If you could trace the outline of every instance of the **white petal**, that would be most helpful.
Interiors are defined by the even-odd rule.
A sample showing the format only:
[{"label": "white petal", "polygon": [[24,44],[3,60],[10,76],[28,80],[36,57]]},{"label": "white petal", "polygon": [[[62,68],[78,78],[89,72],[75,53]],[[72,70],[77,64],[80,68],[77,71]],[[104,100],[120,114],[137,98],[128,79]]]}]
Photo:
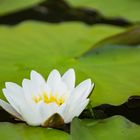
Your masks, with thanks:
[{"label": "white petal", "polygon": [[[3,89],[3,91],[4,95],[12,107],[19,113],[20,113],[18,107],[18,105],[17,98],[11,95],[12,94],[14,93],[9,93],[11,92],[6,89]],[[20,101],[19,99],[18,101]],[[21,99],[22,99],[22,98],[21,97]]]},{"label": "white petal", "polygon": [[56,86],[60,81],[61,80],[61,76],[58,70],[55,70],[51,71],[51,72],[48,77],[47,82],[48,85],[52,88]]},{"label": "white petal", "polygon": [[52,93],[51,88],[50,89],[49,85],[45,84],[43,88],[42,87],[42,92],[45,92],[48,97],[50,97],[50,93]]},{"label": "white petal", "polygon": [[[6,85],[7,89],[7,93],[4,95],[7,95],[7,97],[12,105],[16,105],[16,108],[17,106],[19,112],[23,119],[25,121],[30,125],[36,126],[41,124],[41,121],[37,107],[36,107],[34,103],[33,105],[32,95],[31,97],[32,91],[31,89],[30,91],[31,85],[31,81],[26,79],[24,79],[22,85],[23,83],[23,93],[25,94],[21,94],[24,96],[19,96],[19,97],[18,99],[18,94],[13,98],[12,94],[13,95],[19,91],[15,89],[17,88],[12,88],[13,87],[7,84]],[[10,89],[11,89],[12,93],[11,94],[9,93]],[[24,99],[25,96],[27,100]],[[15,103],[17,104],[14,104]]]},{"label": "white petal", "polygon": [[22,90],[22,87],[21,87],[15,83],[10,82],[6,82],[5,85],[6,85],[6,89],[10,90],[11,91],[13,92],[11,93],[17,92],[15,93],[19,93],[19,97],[21,95],[22,97],[22,92],[21,94]]},{"label": "white petal", "polygon": [[62,81],[60,81],[52,90],[52,91],[54,94],[55,96],[57,93],[58,97],[64,96],[68,94],[69,94],[66,84]]},{"label": "white petal", "polygon": [[44,124],[46,120],[50,118],[53,114],[57,113],[58,107],[56,103],[44,104],[46,103],[42,102],[39,104],[39,111],[41,116],[42,122],[42,126]]},{"label": "white petal", "polygon": [[34,96],[39,96],[37,95],[41,94],[46,91],[46,88],[44,84],[42,87],[38,87],[40,86],[34,84],[31,80],[25,79],[24,79],[22,83],[24,95],[26,100],[31,103],[34,103],[34,99],[33,101]]},{"label": "white petal", "polygon": [[81,97],[84,99],[86,99],[90,94],[93,89],[94,85],[94,84],[95,83],[91,84],[90,84],[88,89],[87,87],[87,89],[83,96]]},{"label": "white petal", "polygon": [[30,125],[34,126],[38,126],[41,125],[41,118],[39,112],[38,106],[34,104],[31,104],[25,101],[24,105],[22,106],[20,106],[20,111],[22,116],[24,120],[25,121]]},{"label": "white petal", "polygon": [[24,99],[23,91],[21,87],[18,85],[14,83],[8,82],[6,82],[6,87],[7,88],[3,89],[3,92],[5,96],[8,101],[16,111],[20,114],[18,107],[20,103],[21,104]]},{"label": "white petal", "polygon": [[71,122],[74,117],[78,117],[86,107],[88,105],[89,101],[89,99],[87,99],[83,101],[78,102],[80,103],[75,104],[73,108],[69,107],[71,108],[69,112],[67,112],[67,114],[65,115],[67,115],[64,119],[65,123],[67,123]]},{"label": "white petal", "polygon": [[23,118],[21,116],[11,105],[4,101],[0,99],[0,106],[9,113],[17,118],[21,120],[23,120]]},{"label": "white petal", "polygon": [[16,111],[20,114],[18,107],[20,103],[21,104],[22,103],[24,99],[24,95],[23,92],[22,87],[21,87],[18,85],[14,83],[8,82],[6,82],[6,88],[2,90],[4,94],[4,95],[8,101]]},{"label": "white petal", "polygon": [[66,71],[62,77],[62,79],[67,85],[70,90],[72,90],[75,86],[75,73],[74,69],[68,69],[70,70]]},{"label": "white petal", "polygon": [[[90,79],[86,80],[79,84],[73,91],[67,101],[64,103],[62,107],[60,105],[59,112],[60,112],[60,114],[62,114],[63,118],[65,118],[66,122],[70,121],[73,117],[76,114],[73,115],[74,112],[75,112],[75,109],[79,108],[78,110],[79,110],[80,113],[82,112],[80,111],[82,108],[79,108],[80,106],[82,106],[81,104],[84,104],[83,107],[84,108],[84,105],[86,105],[87,102],[89,101],[86,101],[87,100],[86,98],[88,97],[94,85],[94,84],[91,84],[91,80]],[[86,103],[84,103],[86,101]],[[78,114],[78,113],[77,114]]]},{"label": "white petal", "polygon": [[45,92],[43,91],[45,86],[46,86],[46,82],[44,78],[38,73],[36,71],[32,71],[31,74],[30,88],[35,96],[36,95],[43,93],[41,92]]},{"label": "white petal", "polygon": [[27,101],[31,103],[33,102],[33,94],[34,96],[37,92],[36,85],[34,88],[30,80],[26,79],[23,79],[22,85],[23,89],[24,96]]},{"label": "white petal", "polygon": [[35,71],[33,70],[32,69],[30,76],[31,80],[37,85],[39,86],[40,85],[44,85],[45,81],[45,79],[41,76],[43,75],[41,75]]},{"label": "white petal", "polygon": [[[88,91],[91,89],[91,79],[88,79],[82,82],[74,89],[74,93],[72,94],[83,94],[83,92]],[[88,96],[87,94],[86,96]]]},{"label": "white petal", "polygon": [[74,103],[78,101],[78,100],[82,100],[87,98],[89,95],[93,87],[92,83],[91,85],[91,80],[89,79],[87,80],[86,80],[79,84],[73,91],[70,96],[68,100],[70,100],[68,102],[72,104],[76,104]]},{"label": "white petal", "polygon": [[47,86],[48,84],[51,89],[53,94],[55,95],[56,94],[61,94],[58,96],[60,96],[66,92],[67,91],[67,87],[66,84],[62,81],[60,73],[56,70],[53,70],[48,77],[47,84]]},{"label": "white petal", "polygon": [[69,107],[66,102],[64,103],[60,106],[59,105],[58,112],[56,113],[61,114],[59,115],[63,117],[61,118],[66,118],[67,116],[68,109]]}]

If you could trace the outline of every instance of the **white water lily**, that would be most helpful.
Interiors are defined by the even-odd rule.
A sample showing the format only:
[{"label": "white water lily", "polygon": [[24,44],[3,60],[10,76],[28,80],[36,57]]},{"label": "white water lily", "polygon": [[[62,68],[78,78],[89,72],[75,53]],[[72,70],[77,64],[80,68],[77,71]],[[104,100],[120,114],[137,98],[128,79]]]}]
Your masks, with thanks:
[{"label": "white water lily", "polygon": [[20,120],[24,121],[28,124],[30,125],[37,126],[41,125],[44,126],[46,121],[53,115],[57,113],[58,114],[59,114],[64,121],[64,123],[68,123],[71,122],[74,117],[78,117],[85,108],[89,102],[89,101],[88,97],[93,88],[93,84],[92,84],[90,79],[85,80],[76,87],[75,86],[75,73],[73,69],[69,69],[66,73],[65,71],[64,75],[61,77],[60,73],[56,70],[53,70],[49,75],[47,81],[38,73],[35,71],[31,71],[30,78],[30,80],[26,79],[24,79],[22,83],[22,87],[14,83],[10,82],[6,82],[6,88],[3,89],[4,96],[5,96],[9,103],[6,102],[0,99],[0,106],[8,112]]}]

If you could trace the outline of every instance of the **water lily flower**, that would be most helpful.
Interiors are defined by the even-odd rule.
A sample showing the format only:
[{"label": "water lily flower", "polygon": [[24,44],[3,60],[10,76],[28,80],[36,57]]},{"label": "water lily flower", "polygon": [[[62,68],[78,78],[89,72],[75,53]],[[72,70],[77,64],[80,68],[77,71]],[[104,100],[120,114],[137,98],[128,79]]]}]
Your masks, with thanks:
[{"label": "water lily flower", "polygon": [[91,92],[93,88],[93,85],[90,79],[85,80],[76,87],[75,86],[75,73],[73,69],[69,69],[69,70],[65,72],[61,77],[60,73],[56,70],[53,70],[49,75],[47,80],[44,79],[40,74],[35,71],[31,71],[30,77],[30,81],[29,79],[24,79],[22,83],[22,87],[16,84],[17,83],[7,82],[5,84],[6,88],[3,89],[3,91],[4,95],[9,103],[5,102],[5,101],[0,99],[0,106],[15,117],[16,118],[20,120],[24,121],[28,124],[34,126],[49,126],[49,122],[53,124],[52,119],[56,121],[56,117],[60,118],[64,121],[62,122],[67,123],[71,122],[74,117],[78,117],[85,108],[89,102],[89,101],[88,97]]}]

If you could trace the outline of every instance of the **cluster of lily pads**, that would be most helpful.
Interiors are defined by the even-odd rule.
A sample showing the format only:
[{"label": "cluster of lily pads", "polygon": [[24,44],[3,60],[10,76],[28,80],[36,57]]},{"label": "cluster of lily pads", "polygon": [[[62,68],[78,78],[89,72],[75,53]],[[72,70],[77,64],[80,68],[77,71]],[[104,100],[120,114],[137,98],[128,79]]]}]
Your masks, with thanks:
[{"label": "cluster of lily pads", "polygon": [[[85,23],[76,21],[56,23],[52,23],[36,21],[30,19],[13,26],[2,24],[0,26],[0,99],[0,104],[2,107],[0,110],[0,139],[6,140],[9,139],[43,140],[47,139],[52,140],[110,140],[114,139],[126,140],[131,139],[136,140],[140,140],[140,126],[124,117],[116,115],[105,119],[103,116],[97,116],[93,110],[99,106],[105,104],[117,106],[126,102],[132,96],[140,96],[140,89],[139,85],[140,81],[140,33],[139,16],[140,12],[139,7],[140,1],[120,0],[116,1],[108,0],[66,0],[67,3],[74,7],[85,7],[90,10],[93,9],[113,19],[119,17],[131,23],[129,26],[117,26],[106,24],[86,25]],[[26,0],[22,1],[16,0],[5,0],[0,2],[0,24],[3,17],[37,5],[45,0]],[[90,114],[85,113],[83,118],[81,114],[85,108]],[[10,113],[5,115],[3,108]],[[9,120],[7,116],[12,119]],[[59,71],[52,69],[58,69]],[[76,72],[76,81],[75,79]],[[93,89],[94,82],[94,91]]]}]

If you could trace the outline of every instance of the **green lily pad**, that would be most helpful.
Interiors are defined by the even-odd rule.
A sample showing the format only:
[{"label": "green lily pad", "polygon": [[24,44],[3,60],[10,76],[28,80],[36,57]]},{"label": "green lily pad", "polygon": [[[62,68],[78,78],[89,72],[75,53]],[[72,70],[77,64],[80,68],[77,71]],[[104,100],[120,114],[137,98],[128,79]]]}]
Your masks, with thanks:
[{"label": "green lily pad", "polygon": [[42,1],[44,0],[11,0],[13,1],[9,0],[0,0],[0,16],[6,14],[10,13],[11,12],[15,12],[19,10],[27,8],[41,2]]},{"label": "green lily pad", "polygon": [[121,17],[128,20],[133,21],[140,21],[140,10],[139,5],[140,7],[140,1],[138,0],[67,0],[68,2],[74,6],[87,7],[91,8],[96,9],[100,12],[106,16],[111,17]]},{"label": "green lily pad", "polygon": [[[90,52],[96,48],[94,47],[97,47],[102,46],[106,44],[111,44],[124,45],[128,45],[134,47],[136,45],[140,44],[140,26],[135,26],[137,27],[134,27],[129,30],[127,30],[127,31],[113,36],[106,38],[103,40],[94,45],[92,49],[91,47],[91,50],[88,51]],[[88,53],[87,51],[86,53]]]},{"label": "green lily pad", "polygon": [[[56,68],[64,72],[67,68],[72,67],[75,62],[75,58],[79,56],[91,48],[95,44],[105,38],[110,36],[124,31],[125,29],[112,26],[108,26],[102,25],[90,27],[83,24],[77,23],[52,24],[46,24],[34,22],[27,22],[14,27],[2,26],[0,28],[1,35],[0,33],[0,66],[1,64],[0,71],[0,89],[4,88],[4,83],[7,81],[12,81],[21,84],[22,78],[29,77],[29,73],[32,69],[36,70],[41,73],[46,77],[50,71],[54,68]],[[0,92],[0,97],[3,98],[3,94]]]},{"label": "green lily pad", "polygon": [[[140,90],[139,86],[140,80],[140,72],[140,47],[135,47],[107,45],[106,47],[101,47],[97,48],[86,56],[82,54],[84,54],[90,50],[94,45],[108,37],[124,31],[124,29],[112,26],[98,25],[100,26],[86,26],[85,24],[75,23],[51,24],[47,24],[32,22],[26,22],[15,27],[1,26],[0,29],[1,34],[0,37],[0,66],[0,89],[3,89],[5,81],[10,81],[15,82],[21,84],[23,78],[29,78],[29,74],[32,69],[36,70],[42,74],[47,78],[48,74],[52,69],[57,68],[62,73],[69,68],[73,67],[76,71],[77,78],[77,82],[79,82],[90,77],[95,84],[95,88],[93,92],[90,97],[92,106],[95,106],[106,103],[109,104],[117,105],[121,104],[127,100],[129,96],[136,95],[140,95]],[[0,97],[5,99],[1,91]]]},{"label": "green lily pad", "polygon": [[139,58],[140,52],[140,46],[134,47],[125,46],[117,45],[106,45],[108,46],[103,46],[94,50],[88,56],[84,56],[78,59],[76,67],[82,71],[83,73],[87,74],[87,77],[91,77],[95,84],[95,88],[92,95],[90,97],[92,106],[96,106],[102,104],[108,104],[117,105],[121,104],[127,100],[130,96],[136,95],[140,95],[140,89],[139,85],[140,81],[140,71],[139,73],[140,67],[140,56]]},{"label": "green lily pad", "polygon": [[0,138],[3,140],[11,140],[9,139],[16,140],[47,140],[45,139],[54,140],[67,140],[69,136],[68,134],[64,132],[59,130],[43,128],[39,127],[32,127],[28,126],[25,124],[15,124],[3,122],[1,123],[0,124]]},{"label": "green lily pad", "polygon": [[116,116],[103,120],[81,120],[75,119],[72,123],[71,130],[72,140],[108,140],[116,139],[121,140],[139,140],[140,138],[140,126],[133,123],[128,120],[127,119],[120,116]]}]

